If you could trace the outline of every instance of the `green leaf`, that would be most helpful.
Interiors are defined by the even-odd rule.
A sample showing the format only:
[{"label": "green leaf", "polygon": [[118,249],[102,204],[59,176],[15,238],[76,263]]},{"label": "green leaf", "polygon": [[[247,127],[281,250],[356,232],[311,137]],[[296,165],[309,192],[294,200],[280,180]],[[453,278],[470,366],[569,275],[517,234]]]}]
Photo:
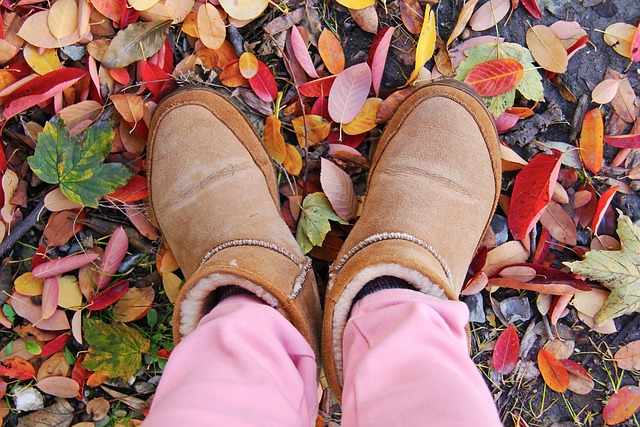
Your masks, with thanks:
[{"label": "green leaf", "polygon": [[85,339],[90,346],[89,352],[81,365],[87,369],[98,372],[112,378],[118,377],[127,378],[131,377],[141,365],[143,353],[148,351],[151,342],[134,329],[124,324],[108,324],[98,320],[87,319],[83,328]]},{"label": "green leaf", "polygon": [[16,314],[14,310],[10,305],[5,303],[2,307],[3,314],[5,315],[11,324],[13,324],[15,320]]},{"label": "green leaf", "polygon": [[38,355],[42,353],[42,349],[41,348],[37,343],[28,341],[25,341],[25,349],[30,353],[34,355]]},{"label": "green leaf", "polygon": [[296,235],[296,239],[304,254],[306,254],[315,246],[321,246],[327,234],[331,229],[330,221],[332,220],[343,224],[348,224],[348,222],[343,221],[335,212],[325,194],[321,192],[310,194],[304,199],[301,208],[301,215],[298,224]]},{"label": "green leaf", "polygon": [[65,359],[69,365],[73,366],[76,363],[77,359],[69,349],[68,347],[65,347]]},{"label": "green leaf", "polygon": [[[529,50],[515,43],[486,43],[468,49],[464,54],[468,57],[458,66],[456,77],[457,80],[464,80],[469,72],[477,66],[487,61],[504,58],[511,58],[517,60],[523,65],[524,71],[522,79],[516,88],[526,99],[537,101],[544,101],[544,92],[542,82],[542,78],[537,68],[533,63],[533,58]],[[512,93],[508,92],[494,97],[485,97],[484,99],[490,112],[496,117],[500,115],[508,108],[512,107],[515,97],[515,92]]]},{"label": "green leaf", "polygon": [[34,155],[28,158],[31,169],[44,181],[51,184],[59,183],[61,191],[69,199],[86,206],[97,207],[99,199],[125,184],[132,175],[130,171],[120,163],[102,163],[110,151],[114,135],[111,123],[106,121],[97,122],[79,135],[73,138],[69,137],[69,130],[61,119],[56,116],[49,121],[39,135]]},{"label": "green leaf", "polygon": [[105,53],[102,61],[102,65],[107,68],[120,68],[125,67],[139,60],[145,60],[158,52],[167,38],[172,20],[144,22],[130,24],[127,28],[118,32],[111,42]]},{"label": "green leaf", "polygon": [[158,314],[156,309],[154,308],[150,308],[148,312],[146,317],[148,326],[152,328],[157,324],[158,320]]},{"label": "green leaf", "polygon": [[590,251],[586,253],[584,260],[575,262],[565,263],[574,273],[583,275],[592,280],[596,281],[612,291],[605,304],[595,318],[596,325],[602,325],[609,320],[640,309],[640,227],[633,224],[630,218],[619,212],[617,233],[621,242],[621,251]]}]

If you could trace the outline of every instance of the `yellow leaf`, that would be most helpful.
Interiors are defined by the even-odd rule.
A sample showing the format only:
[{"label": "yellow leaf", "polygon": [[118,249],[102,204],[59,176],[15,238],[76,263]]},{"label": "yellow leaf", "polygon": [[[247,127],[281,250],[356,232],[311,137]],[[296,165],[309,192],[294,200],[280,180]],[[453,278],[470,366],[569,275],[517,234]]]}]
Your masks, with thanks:
[{"label": "yellow leaf", "polygon": [[162,246],[156,256],[156,265],[158,272],[162,275],[168,272],[172,272],[178,270],[179,266],[172,251],[168,247]]},{"label": "yellow leaf", "polygon": [[284,138],[281,131],[281,121],[273,115],[269,115],[266,119],[264,127],[264,141],[266,150],[271,157],[279,163],[283,163],[286,158],[286,150]]},{"label": "yellow leaf", "polygon": [[154,287],[150,286],[145,288],[130,288],[121,299],[117,302],[113,308],[114,315],[116,320],[124,323],[134,321],[139,319],[147,313],[153,302],[155,296]]},{"label": "yellow leaf", "polygon": [[38,48],[29,44],[25,44],[23,54],[26,61],[33,70],[38,74],[43,75],[52,71],[60,69],[60,61],[57,54],[56,49],[46,49],[40,54]]},{"label": "yellow leaf", "polygon": [[416,60],[414,70],[406,83],[409,84],[416,80],[421,69],[433,55],[435,50],[437,32],[436,27],[435,15],[431,9],[430,5],[426,4],[425,15],[424,21],[416,49]]},{"label": "yellow leaf", "polygon": [[72,34],[77,29],[78,21],[78,5],[76,0],[57,0],[50,8],[47,21],[49,29],[52,35],[58,39],[61,39]]},{"label": "yellow leaf", "polygon": [[181,30],[185,33],[193,37],[199,38],[199,35],[197,25],[197,20],[198,12],[190,12],[185,18],[182,25]]},{"label": "yellow leaf", "polygon": [[376,0],[336,0],[338,3],[350,9],[354,9],[357,10],[365,8],[370,6],[374,6],[376,4]]},{"label": "yellow leaf", "polygon": [[135,10],[140,11],[144,11],[149,9],[155,5],[160,1],[158,0],[128,0],[129,3]]},{"label": "yellow leaf", "polygon": [[5,70],[0,70],[0,91],[4,90],[7,87],[16,82],[16,79],[9,71]]},{"label": "yellow leaf", "polygon": [[183,282],[177,275],[171,272],[166,272],[162,277],[163,286],[166,294],[168,298],[171,303],[175,303],[176,300]]},{"label": "yellow leaf", "polygon": [[259,16],[267,7],[269,3],[269,0],[220,0],[219,2],[223,9],[233,18],[237,20],[251,20]]},{"label": "yellow leaf", "polygon": [[209,3],[207,3],[200,8],[198,12],[197,22],[198,24],[198,33],[200,37],[200,41],[207,47],[215,50],[221,47],[225,40],[226,36],[226,28],[221,16],[217,9]]},{"label": "yellow leaf", "polygon": [[364,105],[354,120],[348,123],[343,125],[342,130],[349,135],[358,135],[369,131],[377,126],[376,115],[383,101],[379,98],[370,98],[366,100]]},{"label": "yellow leaf", "polygon": [[529,29],[526,34],[527,45],[533,57],[540,66],[546,70],[557,73],[562,73],[566,72],[568,64],[568,55],[562,42],[556,34],[548,27],[542,25],[538,25]]},{"label": "yellow leaf", "polygon": [[65,308],[77,310],[82,306],[82,295],[77,278],[70,275],[66,275],[57,278],[59,286],[58,306]]},{"label": "yellow leaf", "polygon": [[27,272],[16,278],[14,283],[15,289],[18,293],[28,296],[37,296],[42,295],[44,279],[34,278],[31,272]]},{"label": "yellow leaf", "polygon": [[[330,123],[322,117],[317,115],[306,115],[307,132],[307,137],[310,147],[325,140],[328,136],[330,132]],[[292,120],[293,128],[301,148],[305,146],[305,126],[304,117],[300,116]]]},{"label": "yellow leaf", "polygon": [[59,48],[77,43],[81,39],[76,27],[71,34],[61,39],[57,39],[50,31],[48,25],[48,20],[49,10],[39,12],[35,13],[25,20],[17,34],[20,37],[32,45],[43,48]]},{"label": "yellow leaf", "polygon": [[286,157],[283,163],[285,170],[292,175],[297,176],[300,172],[302,168],[302,158],[300,154],[294,146],[286,143]]},{"label": "yellow leaf", "polygon": [[633,40],[636,29],[634,26],[624,23],[614,23],[606,28],[604,32],[604,40],[608,45],[612,46],[615,51],[623,57],[630,58],[631,52],[631,44]]},{"label": "yellow leaf", "polygon": [[249,52],[244,52],[239,59],[239,66],[241,74],[244,78],[249,79],[253,77],[257,74],[258,70],[258,59],[253,53]]}]

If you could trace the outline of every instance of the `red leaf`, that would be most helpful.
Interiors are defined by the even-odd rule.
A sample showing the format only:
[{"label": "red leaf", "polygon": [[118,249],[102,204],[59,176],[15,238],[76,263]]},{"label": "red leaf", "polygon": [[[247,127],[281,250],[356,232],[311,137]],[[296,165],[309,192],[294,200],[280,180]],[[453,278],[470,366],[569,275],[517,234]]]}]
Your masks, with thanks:
[{"label": "red leaf", "polygon": [[36,252],[32,258],[31,263],[31,271],[37,267],[47,261],[46,253],[47,253],[46,247],[42,244],[40,244]]},{"label": "red leaf", "polygon": [[637,62],[640,61],[640,25],[638,25],[635,32],[634,37],[631,44],[631,53],[630,58],[633,62]]},{"label": "red leaf", "polygon": [[330,117],[328,111],[328,99],[325,97],[318,97],[314,103],[311,109],[311,114],[314,115],[320,116],[324,118],[328,121],[330,121]]},{"label": "red leaf", "polygon": [[608,401],[603,410],[603,418],[606,424],[610,424],[611,425],[620,423],[631,417],[640,406],[640,387],[634,386],[624,386],[619,389]]},{"label": "red leaf", "polygon": [[125,8],[126,1],[122,0],[91,0],[91,4],[95,7],[95,9],[103,15],[116,22],[120,22],[121,17]]},{"label": "red leaf", "polygon": [[97,285],[98,290],[100,290],[106,286],[110,281],[125,257],[129,243],[127,234],[122,227],[118,227],[113,233],[105,249],[100,269],[100,273]]},{"label": "red leaf", "polygon": [[558,359],[545,349],[541,349],[538,354],[537,360],[539,369],[546,384],[554,391],[562,393],[566,391],[570,381],[569,374],[562,364],[558,360]]},{"label": "red leaf", "polygon": [[464,81],[473,87],[479,95],[487,97],[499,95],[507,92],[515,88],[520,82],[524,74],[524,69],[521,63],[517,60],[510,58],[504,58],[489,61],[482,63],[471,70],[466,77]]},{"label": "red leaf", "polygon": [[294,24],[291,28],[290,40],[292,48],[295,56],[301,66],[309,76],[316,79],[319,77],[315,69],[313,62],[307,49],[306,44],[299,31],[297,27]]},{"label": "red leaf", "polygon": [[166,84],[173,81],[167,72],[155,64],[148,61],[140,62],[140,71],[142,79],[146,84],[146,86],[153,95],[158,95]]},{"label": "red leaf", "polygon": [[619,148],[640,148],[640,132],[635,134],[624,135],[614,136],[604,136],[604,142],[612,146]]},{"label": "red leaf", "polygon": [[5,102],[5,108],[2,114],[6,120],[7,120],[18,113],[45,101],[60,93],[71,86],[87,74],[86,71],[73,68],[62,68],[33,79],[10,94]]},{"label": "red leaf", "polygon": [[98,254],[91,252],[70,256],[60,259],[47,262],[40,265],[33,269],[32,273],[35,278],[46,278],[51,277],[75,270],[88,264],[96,260],[99,256]]},{"label": "red leaf", "polygon": [[493,278],[489,280],[488,286],[493,286],[521,290],[529,290],[537,292],[541,294],[558,295],[573,295],[583,291],[569,284],[559,283],[550,283],[544,284],[528,282],[523,282],[519,280],[508,278]]},{"label": "red leaf", "polygon": [[543,14],[542,13],[538,5],[536,0],[521,0],[521,1],[523,5],[526,9],[534,18],[538,19],[542,19]]},{"label": "red leaf", "polygon": [[121,28],[125,28],[129,25],[133,23],[137,22],[140,14],[141,13],[132,7],[123,7],[123,9],[120,17],[119,26]]},{"label": "red leaf", "polygon": [[541,231],[535,253],[533,259],[533,264],[539,264],[543,261],[547,254],[551,246],[550,235],[549,231],[543,226]]},{"label": "red leaf", "polygon": [[147,179],[139,175],[133,175],[124,186],[120,187],[113,192],[104,198],[115,203],[123,203],[123,204],[136,202],[147,198],[148,196]]},{"label": "red leaf", "polygon": [[113,68],[108,70],[111,76],[115,81],[124,85],[128,84],[131,78],[126,68]]},{"label": "red leaf", "polygon": [[108,288],[94,297],[88,304],[87,309],[91,311],[95,311],[100,310],[109,306],[113,304],[119,300],[127,291],[129,287],[129,281],[123,280]]},{"label": "red leaf", "polygon": [[598,201],[595,213],[591,224],[593,233],[596,234],[599,226],[601,222],[604,217],[605,213],[611,202],[613,197],[617,191],[620,186],[615,186],[606,190],[602,195]]},{"label": "red leaf", "polygon": [[352,148],[356,148],[364,141],[365,134],[355,135],[348,135],[342,134],[342,140],[340,140],[340,131],[334,131],[327,137],[327,142],[330,144],[340,144],[345,145]]},{"label": "red leaf", "polygon": [[278,89],[271,69],[261,61],[258,61],[258,71],[256,75],[249,80],[252,89],[260,99],[266,102],[272,102],[277,98]]},{"label": "red leaf", "polygon": [[533,228],[551,199],[550,195],[556,183],[561,164],[561,153],[557,151],[552,155],[542,153],[535,156],[520,172],[516,177],[509,210],[508,219],[509,228],[514,238],[518,240],[524,239]]},{"label": "red leaf", "polygon": [[379,91],[386,63],[388,52],[395,27],[386,27],[378,32],[378,33],[374,38],[370,47],[367,62],[371,68],[373,89],[376,95],[379,95]]},{"label": "red leaf", "polygon": [[64,333],[50,341],[41,348],[41,352],[40,357],[46,358],[60,351],[65,347],[66,343],[71,336],[69,333]]},{"label": "red leaf", "polygon": [[589,37],[588,35],[584,35],[577,40],[570,46],[566,49],[568,55],[569,55],[577,50],[583,46],[589,41]]},{"label": "red leaf", "polygon": [[520,345],[517,330],[512,324],[507,329],[502,332],[495,345],[492,358],[494,369],[500,373],[506,375],[512,372],[517,363],[519,355]]},{"label": "red leaf", "polygon": [[332,119],[338,123],[348,123],[354,120],[362,108],[367,98],[372,82],[372,77],[370,67],[365,63],[361,63],[352,66],[346,69],[337,76],[329,94],[329,112]]},{"label": "red leaf", "polygon": [[501,271],[511,267],[527,267],[535,270],[536,275],[533,279],[529,280],[529,283],[543,284],[565,284],[581,291],[591,291],[591,286],[584,281],[578,279],[573,275],[552,267],[531,263],[515,263],[500,269],[497,274],[499,275]]},{"label": "red leaf", "polygon": [[3,365],[0,365],[0,374],[8,377],[13,379],[22,380],[32,380],[35,376],[35,370],[33,366],[27,361],[19,357],[14,358],[3,362]]},{"label": "red leaf", "polygon": [[299,93],[304,96],[309,98],[324,97],[328,96],[330,92],[331,88],[335,81],[337,76],[333,75],[332,76],[326,77],[302,84],[298,88]]},{"label": "red leaf", "polygon": [[84,354],[81,354],[77,359],[72,370],[71,378],[78,383],[79,387],[79,393],[76,399],[82,402],[82,397],[85,383],[90,374],[86,368],[82,367],[82,363],[84,359]]}]

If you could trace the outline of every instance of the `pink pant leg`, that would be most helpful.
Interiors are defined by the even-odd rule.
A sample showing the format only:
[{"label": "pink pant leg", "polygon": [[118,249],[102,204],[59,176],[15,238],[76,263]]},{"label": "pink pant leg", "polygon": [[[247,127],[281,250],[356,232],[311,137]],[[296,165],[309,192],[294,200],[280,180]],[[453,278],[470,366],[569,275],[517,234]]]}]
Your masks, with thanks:
[{"label": "pink pant leg", "polygon": [[196,330],[186,337],[173,351],[162,377],[149,414],[144,423],[144,427],[207,426],[309,426],[316,418],[317,404],[316,361],[312,349],[297,330],[282,315],[253,296],[237,295],[225,299],[201,320]]},{"label": "pink pant leg", "polygon": [[355,304],[344,334],[344,354],[343,427],[363,426],[469,426],[484,427],[501,425],[492,397],[481,375],[469,357],[465,326],[468,320],[468,311],[464,303],[442,300],[413,291],[400,289],[378,291]]}]

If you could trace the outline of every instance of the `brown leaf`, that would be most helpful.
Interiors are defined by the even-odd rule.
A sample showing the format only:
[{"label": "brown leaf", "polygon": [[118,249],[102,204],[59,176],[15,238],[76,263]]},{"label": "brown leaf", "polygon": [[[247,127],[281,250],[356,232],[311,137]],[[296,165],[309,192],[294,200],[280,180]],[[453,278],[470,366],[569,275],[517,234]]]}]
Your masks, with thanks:
[{"label": "brown leaf", "polygon": [[37,373],[37,381],[40,381],[47,377],[58,376],[66,377],[70,370],[70,365],[66,360],[64,352],[60,351],[62,352],[55,353],[42,363]]},{"label": "brown leaf", "polygon": [[361,29],[372,34],[376,34],[378,29],[378,15],[375,6],[369,6],[362,9],[354,10],[356,9],[349,9],[351,16]]},{"label": "brown leaf", "polygon": [[70,378],[59,376],[50,376],[52,377],[47,377],[37,382],[36,385],[39,389],[45,393],[62,398],[75,398],[78,394],[79,390],[79,386],[77,382]]},{"label": "brown leaf", "polygon": [[43,234],[48,246],[53,247],[61,246],[68,242],[82,227],[82,225],[79,221],[84,215],[84,211],[72,210],[66,210],[64,211],[52,213]]},{"label": "brown leaf", "polygon": [[640,340],[634,341],[622,347],[615,353],[614,358],[619,368],[627,370],[640,370]]},{"label": "brown leaf", "polygon": [[111,68],[123,68],[139,60],[144,60],[159,51],[163,44],[168,34],[171,22],[169,19],[164,21],[158,21],[135,23],[130,25],[125,29],[120,31],[112,41],[104,55],[102,63],[104,67]]},{"label": "brown leaf", "polygon": [[421,6],[418,0],[399,0],[400,12],[403,23],[409,32],[416,35],[420,34],[422,28],[422,24],[424,20],[424,14]]},{"label": "brown leaf", "polygon": [[526,262],[529,256],[529,253],[519,241],[509,241],[493,249],[488,252],[486,262],[483,268],[486,274],[490,277],[494,275],[503,267],[512,264]]},{"label": "brown leaf", "polygon": [[110,409],[110,404],[106,399],[102,397],[98,397],[93,399],[87,403],[86,412],[87,410],[87,414],[92,415],[95,422],[96,421],[103,419],[108,413]]},{"label": "brown leaf", "polygon": [[577,229],[571,218],[561,205],[551,200],[540,217],[540,221],[553,237],[560,242],[574,247],[577,243]]},{"label": "brown leaf", "polygon": [[155,297],[155,293],[152,286],[144,288],[130,288],[121,299],[117,302],[113,308],[114,315],[116,320],[124,323],[134,321],[139,319],[146,315],[152,304]]},{"label": "brown leaf", "polygon": [[75,409],[65,400],[61,400],[46,408],[30,414],[20,417],[18,422],[17,427],[69,427],[74,417]]},{"label": "brown leaf", "polygon": [[460,14],[457,21],[455,26],[446,44],[447,47],[463,32],[473,13],[474,9],[478,2],[478,0],[471,0],[466,2],[461,9]]},{"label": "brown leaf", "polygon": [[140,96],[129,94],[120,94],[116,95],[112,95],[110,99],[113,103],[116,109],[125,121],[131,123],[136,123],[143,118],[144,110],[144,104],[142,99]]}]

